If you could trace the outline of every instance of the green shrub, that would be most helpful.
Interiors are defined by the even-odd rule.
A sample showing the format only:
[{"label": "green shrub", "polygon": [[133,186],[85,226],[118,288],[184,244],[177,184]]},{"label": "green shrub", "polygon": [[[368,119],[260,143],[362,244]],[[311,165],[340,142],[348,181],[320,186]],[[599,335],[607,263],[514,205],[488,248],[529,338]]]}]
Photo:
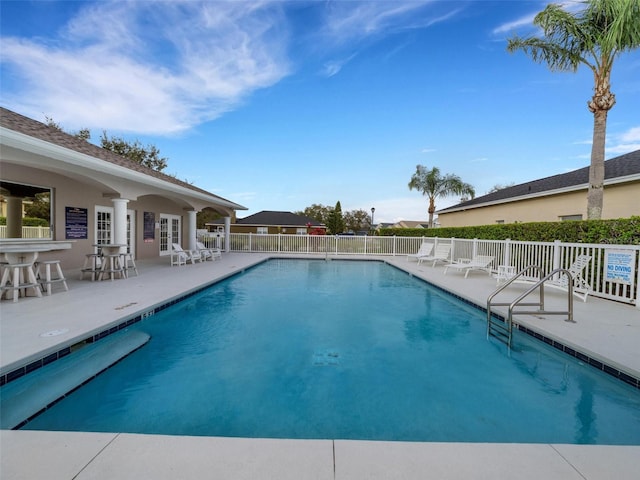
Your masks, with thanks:
[{"label": "green shrub", "polygon": [[475,226],[425,229],[408,229],[404,228],[388,229],[381,229],[380,235],[387,236],[434,237],[449,238],[499,240],[532,241],[551,242],[557,240],[568,243],[620,244],[631,245],[640,245],[640,215],[629,218],[600,220],[518,223]]},{"label": "green shrub", "polygon": [[[45,227],[49,226],[49,222],[45,219],[32,217],[23,217],[22,222],[22,226],[40,226]],[[6,225],[6,217],[0,217],[0,225]]]}]

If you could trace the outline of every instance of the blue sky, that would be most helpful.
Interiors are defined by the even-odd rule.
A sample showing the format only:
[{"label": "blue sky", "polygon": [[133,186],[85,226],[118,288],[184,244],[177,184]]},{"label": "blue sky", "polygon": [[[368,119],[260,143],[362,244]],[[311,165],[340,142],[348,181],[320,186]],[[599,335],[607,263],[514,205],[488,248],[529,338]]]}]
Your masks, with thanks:
[{"label": "blue sky", "polygon": [[[594,116],[586,108],[593,89],[592,73],[582,66],[577,73],[553,73],[522,53],[508,54],[505,39],[515,33],[526,35],[535,32],[532,19],[548,2],[532,1],[251,1],[216,2],[212,1],[10,1],[1,1],[1,105],[35,119],[54,118],[67,132],[89,127],[95,144],[103,131],[157,146],[170,162],[166,172],[250,208],[240,217],[263,210],[297,211],[316,203],[333,206],[339,200],[344,210],[376,208],[375,223],[427,219],[427,199],[406,187],[418,163],[458,175],[481,195],[497,184],[519,183],[588,166]],[[610,158],[640,148],[640,50],[620,55],[613,68],[612,87],[618,102],[609,114],[606,157]],[[437,209],[456,204],[459,198],[438,199]]]}]

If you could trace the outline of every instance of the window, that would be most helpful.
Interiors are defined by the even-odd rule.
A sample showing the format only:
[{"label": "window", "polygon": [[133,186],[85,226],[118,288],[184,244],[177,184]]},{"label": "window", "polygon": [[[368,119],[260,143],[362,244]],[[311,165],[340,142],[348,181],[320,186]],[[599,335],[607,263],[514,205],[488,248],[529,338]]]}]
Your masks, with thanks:
[{"label": "window", "polygon": [[298,229],[297,227],[296,234],[299,235],[306,235],[307,233],[307,228],[305,227],[299,227]]},{"label": "window", "polygon": [[570,215],[560,216],[560,220],[563,221],[578,221],[582,220],[582,215],[580,214],[576,214],[574,215]]},{"label": "window", "polygon": [[52,238],[52,189],[47,187],[16,183],[0,180],[0,216],[6,219],[5,225],[0,225],[0,238]]},{"label": "window", "polygon": [[262,227],[257,227],[257,234],[260,234],[264,235],[268,234],[268,227],[264,226]]}]

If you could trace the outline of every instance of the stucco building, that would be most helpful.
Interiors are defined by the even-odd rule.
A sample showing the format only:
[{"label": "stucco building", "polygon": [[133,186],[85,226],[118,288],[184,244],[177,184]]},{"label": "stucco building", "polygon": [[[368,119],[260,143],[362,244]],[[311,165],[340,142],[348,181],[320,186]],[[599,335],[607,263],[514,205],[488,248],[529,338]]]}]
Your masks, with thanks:
[{"label": "stucco building", "polygon": [[247,210],[243,206],[165,174],[146,167],[105,149],[9,110],[0,108],[0,195],[5,203],[6,223],[1,241],[27,241],[23,234],[23,201],[41,194],[50,204],[48,240],[73,242],[71,249],[40,253],[45,259],[49,253],[62,261],[65,268],[81,267],[86,254],[95,251],[95,245],[109,243],[126,244],[128,250],[138,258],[149,258],[171,254],[171,243],[180,243],[185,248],[195,249],[196,235],[196,213],[205,208],[213,209],[222,215],[227,228],[236,210]]},{"label": "stucco building", "polygon": [[[436,212],[441,227],[452,227],[522,222],[552,222],[568,220],[581,220],[587,218],[587,194],[589,166],[577,170],[516,185],[445,208]],[[601,218],[606,219],[640,216],[640,150],[610,159],[605,162],[604,202]]]}]

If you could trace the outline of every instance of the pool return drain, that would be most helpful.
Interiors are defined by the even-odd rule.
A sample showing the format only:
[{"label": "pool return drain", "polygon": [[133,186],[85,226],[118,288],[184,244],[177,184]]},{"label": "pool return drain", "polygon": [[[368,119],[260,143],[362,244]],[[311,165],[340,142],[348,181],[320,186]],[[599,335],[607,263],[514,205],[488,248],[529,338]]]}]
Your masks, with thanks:
[{"label": "pool return drain", "polygon": [[340,356],[338,351],[334,349],[327,349],[314,352],[312,361],[314,366],[335,366],[340,364]]}]

